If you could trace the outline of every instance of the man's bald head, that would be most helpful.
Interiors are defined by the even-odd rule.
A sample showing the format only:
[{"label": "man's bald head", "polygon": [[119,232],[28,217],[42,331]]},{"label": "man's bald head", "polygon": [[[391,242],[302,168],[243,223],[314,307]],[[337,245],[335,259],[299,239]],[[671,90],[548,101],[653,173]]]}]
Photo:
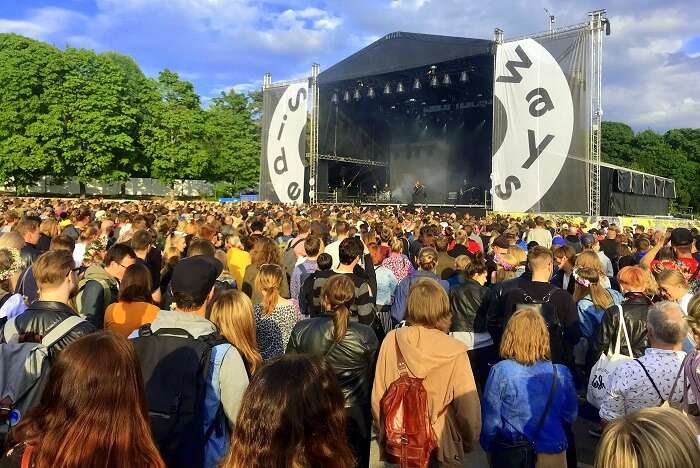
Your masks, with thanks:
[{"label": "man's bald head", "polygon": [[647,316],[647,327],[651,340],[667,345],[680,345],[688,334],[689,330],[683,311],[677,303],[668,301],[664,301],[654,304],[649,310]]}]

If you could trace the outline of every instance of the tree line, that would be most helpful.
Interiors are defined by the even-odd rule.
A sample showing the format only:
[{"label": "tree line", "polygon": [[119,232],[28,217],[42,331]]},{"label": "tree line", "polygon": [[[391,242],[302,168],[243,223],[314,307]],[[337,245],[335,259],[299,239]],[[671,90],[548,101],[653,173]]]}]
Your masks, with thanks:
[{"label": "tree line", "polygon": [[675,179],[677,198],[675,202],[676,206],[690,206],[695,212],[700,211],[700,129],[673,129],[661,134],[648,130],[635,133],[627,124],[616,122],[602,122],[602,161],[656,175]]},{"label": "tree line", "polygon": [[13,34],[0,34],[0,181],[21,191],[45,174],[60,180],[75,177],[82,184],[95,180],[110,182],[124,181],[131,177],[154,177],[168,184],[177,179],[201,179],[216,183],[220,193],[231,194],[257,186],[260,149],[260,130],[257,120],[260,101],[259,92],[248,96],[231,91],[216,96],[205,109],[191,82],[180,79],[177,73],[166,69],[155,78],[146,77],[132,57],[113,52],[97,53],[91,50],[70,48],[58,49],[46,43]]}]

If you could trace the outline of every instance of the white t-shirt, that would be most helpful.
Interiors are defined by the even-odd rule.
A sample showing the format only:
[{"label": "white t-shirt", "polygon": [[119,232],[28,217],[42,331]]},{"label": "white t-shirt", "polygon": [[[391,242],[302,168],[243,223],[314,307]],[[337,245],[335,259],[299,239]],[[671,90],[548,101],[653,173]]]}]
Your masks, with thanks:
[{"label": "white t-shirt", "polygon": [[527,242],[535,241],[539,245],[547,248],[551,248],[552,242],[552,236],[549,230],[542,228],[534,228],[529,231],[527,235]]}]

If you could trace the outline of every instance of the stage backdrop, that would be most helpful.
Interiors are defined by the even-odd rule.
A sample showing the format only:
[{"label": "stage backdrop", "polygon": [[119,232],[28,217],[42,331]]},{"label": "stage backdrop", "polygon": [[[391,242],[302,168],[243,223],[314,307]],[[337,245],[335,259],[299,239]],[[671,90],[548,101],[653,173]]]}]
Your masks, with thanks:
[{"label": "stage backdrop", "polygon": [[306,146],[305,129],[307,121],[308,79],[279,86],[274,84],[263,89],[263,112],[262,149],[260,165],[260,196],[262,200],[286,203],[302,203],[304,191],[304,166]]},{"label": "stage backdrop", "polygon": [[586,212],[588,207],[588,172],[590,121],[590,96],[587,83],[591,66],[590,35],[587,27],[565,33],[502,43],[497,46],[494,82],[494,109],[492,177],[493,206],[495,211]]}]

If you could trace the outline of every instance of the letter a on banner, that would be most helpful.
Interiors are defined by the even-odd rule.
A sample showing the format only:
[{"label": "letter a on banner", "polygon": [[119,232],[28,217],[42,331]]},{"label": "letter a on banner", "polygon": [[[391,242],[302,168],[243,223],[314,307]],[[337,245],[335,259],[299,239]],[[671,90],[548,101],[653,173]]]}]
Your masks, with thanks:
[{"label": "letter a on banner", "polygon": [[299,147],[300,138],[303,134],[307,120],[308,84],[306,80],[288,85],[277,104],[268,129],[267,138],[266,159],[270,179],[277,197],[281,203],[303,203],[304,168],[303,159],[305,155],[301,154]]},{"label": "letter a on banner", "polygon": [[522,212],[532,209],[552,187],[563,167],[569,152],[574,124],[574,109],[569,84],[556,59],[540,43],[530,39],[499,44],[496,54],[494,97],[505,111],[507,121],[503,123],[494,121],[494,134],[503,134],[496,126],[505,126],[503,140],[495,150],[492,159],[492,182],[493,206],[495,211]]}]

